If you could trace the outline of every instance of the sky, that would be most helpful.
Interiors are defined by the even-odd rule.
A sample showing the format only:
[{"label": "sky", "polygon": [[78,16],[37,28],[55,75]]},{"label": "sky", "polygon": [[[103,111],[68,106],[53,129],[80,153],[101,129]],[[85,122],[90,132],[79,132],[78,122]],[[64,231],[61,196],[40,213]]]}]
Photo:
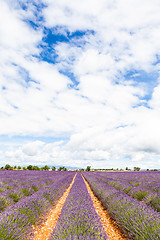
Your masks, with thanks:
[{"label": "sky", "polygon": [[89,165],[93,168],[121,168],[137,166],[141,168],[160,168],[160,13],[160,0],[154,0],[58,0],[0,0],[0,166],[7,164],[25,166],[30,164],[35,165],[68,166],[83,168]]}]

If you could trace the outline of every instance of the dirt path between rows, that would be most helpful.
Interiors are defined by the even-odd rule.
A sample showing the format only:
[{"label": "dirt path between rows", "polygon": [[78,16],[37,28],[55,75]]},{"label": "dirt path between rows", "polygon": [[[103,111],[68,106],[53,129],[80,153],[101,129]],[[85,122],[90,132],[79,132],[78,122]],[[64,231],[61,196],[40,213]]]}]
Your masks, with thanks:
[{"label": "dirt path between rows", "polygon": [[47,220],[39,226],[33,226],[34,234],[33,240],[48,240],[51,234],[52,233],[57,221],[59,216],[60,216],[62,208],[64,204],[72,186],[74,182],[75,178],[77,174],[76,173],[70,185],[66,191],[64,193],[62,197],[61,197],[56,205],[50,212],[46,218]]},{"label": "dirt path between rows", "polygon": [[101,203],[96,196],[95,196],[88,183],[84,178],[82,175],[83,178],[89,193],[92,199],[93,203],[94,206],[96,211],[99,216],[106,233],[110,240],[129,240],[124,235],[116,224],[116,222],[112,219],[111,218],[108,212],[104,208]]}]

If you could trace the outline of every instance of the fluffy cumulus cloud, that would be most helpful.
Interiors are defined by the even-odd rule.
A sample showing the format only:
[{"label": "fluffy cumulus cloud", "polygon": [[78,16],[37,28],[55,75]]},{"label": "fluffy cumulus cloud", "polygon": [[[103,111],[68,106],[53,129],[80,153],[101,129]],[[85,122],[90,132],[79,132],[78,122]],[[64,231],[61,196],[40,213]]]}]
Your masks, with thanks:
[{"label": "fluffy cumulus cloud", "polygon": [[[160,4],[159,0],[141,0],[107,0],[92,1],[52,0],[39,1],[35,0],[23,1],[1,0],[0,5],[0,123],[0,144],[1,166],[5,163],[12,163],[24,165],[29,164],[43,164],[85,167],[89,165],[101,168],[133,166],[137,165],[143,168],[160,168],[160,137],[159,133],[160,109],[160,44]],[[18,141],[16,136],[20,137],[22,141]]]}]

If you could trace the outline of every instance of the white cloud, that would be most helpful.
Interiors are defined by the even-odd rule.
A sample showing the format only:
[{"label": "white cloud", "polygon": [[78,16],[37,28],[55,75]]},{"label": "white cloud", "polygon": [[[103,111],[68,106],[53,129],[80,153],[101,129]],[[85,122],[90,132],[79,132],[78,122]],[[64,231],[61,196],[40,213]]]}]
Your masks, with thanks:
[{"label": "white cloud", "polygon": [[94,74],[103,71],[111,71],[109,70],[113,68],[114,61],[110,54],[99,54],[99,52],[95,49],[88,49],[86,52],[82,53],[82,54],[79,59],[78,63],[76,64],[75,71],[77,75],[88,74]]},{"label": "white cloud", "polygon": [[29,156],[33,156],[37,155],[42,148],[44,144],[44,142],[38,141],[34,141],[36,142],[28,143],[22,146],[22,152]]},{"label": "white cloud", "polygon": [[154,109],[156,109],[159,113],[160,107],[160,85],[156,86],[158,87],[155,87],[152,95],[152,99],[149,101],[149,105]]},{"label": "white cloud", "polygon": [[[0,134],[14,135],[49,136],[68,137],[69,141],[49,144],[44,142],[32,141],[17,147],[15,145],[7,150],[3,151],[6,161],[24,161],[28,163],[52,163],[59,165],[65,165],[82,166],[91,165],[103,167],[125,165],[129,162],[132,167],[135,162],[145,166],[145,160],[149,167],[157,167],[159,163],[157,159],[160,153],[159,123],[160,117],[159,96],[160,90],[159,79],[159,65],[154,65],[159,56],[160,28],[160,2],[156,0],[135,1],[119,0],[82,1],[60,0],[54,1],[48,0],[43,2],[47,5],[39,14],[44,18],[37,29],[31,27],[27,20],[38,22],[36,7],[31,3],[24,1],[27,6],[26,10],[22,10],[17,1],[0,1],[0,49],[1,53],[0,60]],[[43,42],[44,35],[43,31],[44,27],[52,28],[53,32],[63,34],[68,38],[68,42],[59,42],[51,47],[58,55],[56,64],[44,61],[40,55],[44,45],[47,50],[47,44]],[[138,71],[144,71],[148,73],[157,72],[157,82],[151,90],[150,83],[142,83],[126,79],[125,75],[132,71],[137,71],[136,75],[138,80]],[[75,31],[83,31],[87,34],[70,38],[67,31],[71,34]],[[76,84],[73,79],[60,73],[60,70],[71,72],[75,76]],[[153,93],[149,100],[146,96],[148,89]],[[72,81],[75,86],[71,87]]]}]

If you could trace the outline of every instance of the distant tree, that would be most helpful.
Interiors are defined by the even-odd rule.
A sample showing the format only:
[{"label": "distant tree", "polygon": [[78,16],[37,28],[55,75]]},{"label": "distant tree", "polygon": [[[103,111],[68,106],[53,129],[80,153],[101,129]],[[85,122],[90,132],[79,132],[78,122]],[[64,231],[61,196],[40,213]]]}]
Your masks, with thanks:
[{"label": "distant tree", "polygon": [[25,167],[23,167],[23,170],[27,170],[27,168]]},{"label": "distant tree", "polygon": [[1,169],[3,170],[4,168],[2,165]]},{"label": "distant tree", "polygon": [[52,171],[56,171],[56,167],[54,166],[52,166]]},{"label": "distant tree", "polygon": [[21,168],[21,166],[18,166],[18,170],[22,169]]},{"label": "distant tree", "polygon": [[128,168],[127,166],[125,170],[129,171],[128,170]]},{"label": "distant tree", "polygon": [[49,170],[50,169],[47,164],[46,166],[45,164],[44,169],[45,170]]},{"label": "distant tree", "polygon": [[79,171],[84,171],[83,167],[82,169],[79,169]]},{"label": "distant tree", "polygon": [[67,168],[63,166],[64,167],[59,167],[58,171],[67,171],[68,169]]},{"label": "distant tree", "polygon": [[28,171],[29,170],[33,170],[33,166],[32,165],[28,165],[30,166],[27,166]]},{"label": "distant tree", "polygon": [[87,166],[86,171],[90,171],[91,170],[91,166]]},{"label": "distant tree", "polygon": [[140,171],[140,167],[134,167],[134,171]]},{"label": "distant tree", "polygon": [[6,170],[14,169],[8,164],[6,164],[5,167]]},{"label": "distant tree", "polygon": [[17,169],[17,166],[15,164],[14,169]]},{"label": "distant tree", "polygon": [[32,169],[33,170],[39,170],[41,169],[37,166],[33,166]]},{"label": "distant tree", "polygon": [[148,169],[146,169],[146,171],[151,171]]}]

